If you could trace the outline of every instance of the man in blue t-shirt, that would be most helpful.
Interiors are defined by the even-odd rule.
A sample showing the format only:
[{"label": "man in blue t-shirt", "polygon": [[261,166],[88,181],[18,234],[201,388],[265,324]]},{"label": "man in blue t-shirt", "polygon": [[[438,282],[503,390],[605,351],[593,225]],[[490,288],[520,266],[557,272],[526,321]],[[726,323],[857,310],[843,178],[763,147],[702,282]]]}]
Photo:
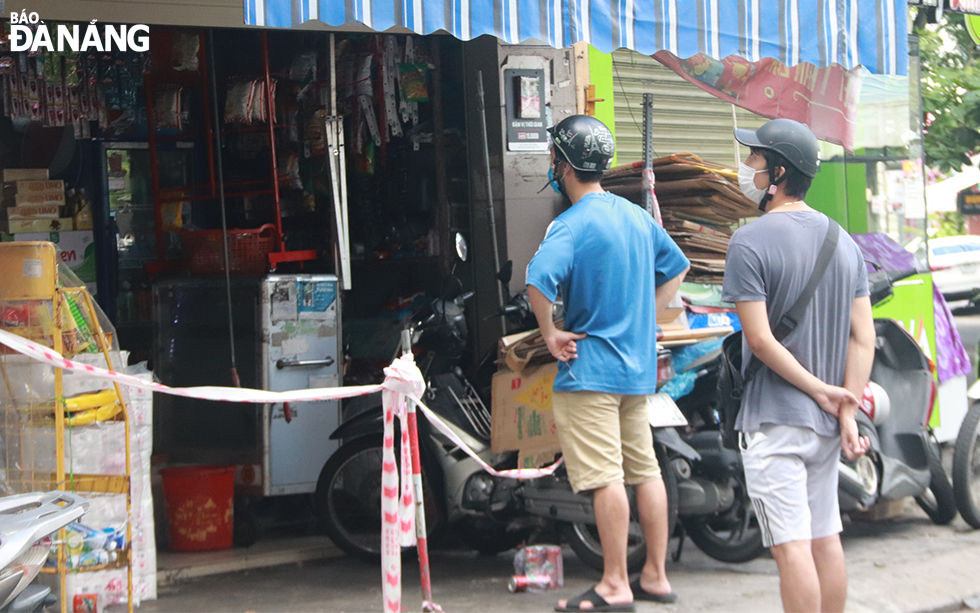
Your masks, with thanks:
[{"label": "man in blue t-shirt", "polygon": [[[673,602],[676,598],[665,575],[667,535],[667,498],[653,444],[647,409],[647,397],[656,391],[656,317],[674,297],[690,263],[674,242],[646,211],[622,198],[605,192],[599,183],[614,154],[614,139],[606,126],[592,116],[570,116],[549,131],[553,138],[551,184],[572,206],[550,224],[544,240],[526,270],[530,300],[547,346],[559,363],[554,385],[553,412],[570,482],[575,491],[593,491],[595,517],[603,549],[604,570],[601,582],[577,598],[559,602],[558,611],[634,611],[633,600]],[[627,545],[630,510],[624,484],[634,485],[647,547],[646,563],[640,577],[630,583],[627,568]],[[560,291],[565,304],[565,331],[557,329],[552,320],[552,305]]]}]

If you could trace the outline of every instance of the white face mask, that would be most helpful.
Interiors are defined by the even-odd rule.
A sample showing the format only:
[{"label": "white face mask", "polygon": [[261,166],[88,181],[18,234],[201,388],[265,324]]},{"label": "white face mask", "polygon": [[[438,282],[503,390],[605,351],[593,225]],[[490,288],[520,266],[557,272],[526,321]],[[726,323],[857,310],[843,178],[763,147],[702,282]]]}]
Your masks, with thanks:
[{"label": "white face mask", "polygon": [[768,171],[766,169],[760,170],[756,170],[744,163],[740,163],[738,174],[738,180],[739,186],[743,194],[750,200],[757,204],[761,203],[766,191],[755,186],[754,179],[756,174]]}]

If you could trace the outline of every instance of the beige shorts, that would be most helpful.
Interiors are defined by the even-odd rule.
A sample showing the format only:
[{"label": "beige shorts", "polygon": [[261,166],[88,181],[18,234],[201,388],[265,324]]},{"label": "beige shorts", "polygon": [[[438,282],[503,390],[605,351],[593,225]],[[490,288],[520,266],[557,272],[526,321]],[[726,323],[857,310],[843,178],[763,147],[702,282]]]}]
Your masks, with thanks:
[{"label": "beige shorts", "polygon": [[625,395],[597,392],[581,391],[577,392],[555,392],[553,396],[554,418],[570,482],[575,492],[592,490],[616,483],[634,485],[662,477],[653,447],[652,431],[649,422],[646,395]]}]

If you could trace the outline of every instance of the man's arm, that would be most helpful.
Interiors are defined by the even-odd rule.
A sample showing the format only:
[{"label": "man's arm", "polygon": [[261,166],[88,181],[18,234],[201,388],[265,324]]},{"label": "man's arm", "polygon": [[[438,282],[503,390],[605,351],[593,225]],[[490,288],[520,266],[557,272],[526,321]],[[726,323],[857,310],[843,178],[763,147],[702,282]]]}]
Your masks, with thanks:
[{"label": "man's arm", "polygon": [[527,285],[529,300],[539,326],[539,330],[543,337],[549,350],[557,360],[565,362],[578,357],[576,340],[580,340],[586,337],[586,334],[579,334],[558,330],[554,324],[552,316],[553,310],[552,303],[542,292],[532,285]]},{"label": "man's arm", "polygon": [[[857,397],[861,396],[868,382],[873,364],[876,338],[870,297],[859,297],[854,300],[851,313],[850,331],[845,370],[844,387]],[[864,453],[870,447],[870,440],[859,437],[855,416],[857,409],[856,405],[841,409],[840,419],[842,448],[846,455],[852,459]]]},{"label": "man's arm", "polygon": [[688,266],[677,276],[656,288],[655,298],[656,306],[656,315],[658,320],[668,305],[673,299],[679,288],[690,267]]},{"label": "man's arm", "polygon": [[838,418],[843,408],[857,407],[857,398],[853,393],[841,387],[831,386],[808,372],[782,344],[776,340],[771,331],[765,301],[741,301],[736,303],[736,309],[743,328],[743,333],[753,354],[781,377],[813,398],[823,410]]},{"label": "man's arm", "polygon": [[862,395],[865,387],[868,383],[874,359],[876,335],[871,305],[869,297],[861,297],[854,300],[851,313],[850,332],[845,370],[844,387],[858,397]]}]

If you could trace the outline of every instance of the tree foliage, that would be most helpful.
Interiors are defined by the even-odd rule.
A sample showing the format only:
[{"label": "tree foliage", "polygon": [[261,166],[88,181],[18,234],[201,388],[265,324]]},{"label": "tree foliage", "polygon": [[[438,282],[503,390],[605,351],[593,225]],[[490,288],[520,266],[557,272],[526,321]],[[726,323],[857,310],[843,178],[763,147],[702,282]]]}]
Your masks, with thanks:
[{"label": "tree foliage", "polygon": [[944,13],[941,24],[925,25],[925,12],[921,10],[915,19],[915,30],[919,37],[920,47],[923,112],[925,124],[924,145],[927,165],[943,172],[958,172],[963,165],[971,165],[970,155],[980,153],[980,54],[980,47],[969,37],[962,14]]}]

